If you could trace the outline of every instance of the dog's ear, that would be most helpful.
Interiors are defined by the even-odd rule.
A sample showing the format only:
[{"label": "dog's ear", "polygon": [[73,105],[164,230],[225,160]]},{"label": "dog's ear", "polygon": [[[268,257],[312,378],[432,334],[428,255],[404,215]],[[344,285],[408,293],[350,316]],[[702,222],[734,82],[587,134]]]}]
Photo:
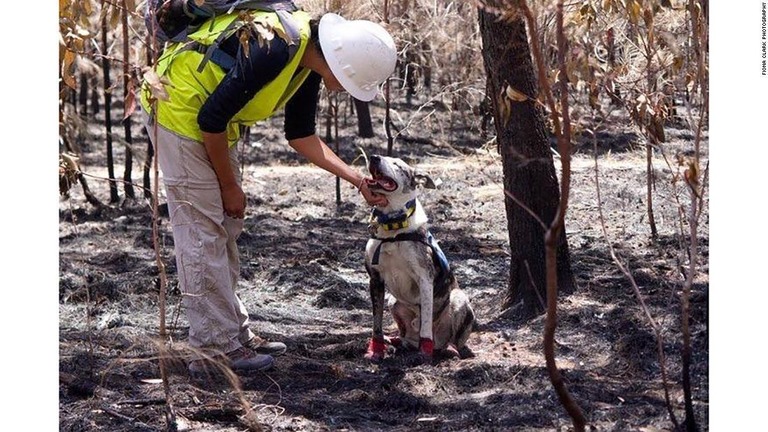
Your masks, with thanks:
[{"label": "dog's ear", "polygon": [[429,175],[422,173],[416,170],[413,175],[415,185],[421,185],[425,188],[430,189],[435,189],[441,184],[441,180],[437,178],[437,181],[433,180]]}]

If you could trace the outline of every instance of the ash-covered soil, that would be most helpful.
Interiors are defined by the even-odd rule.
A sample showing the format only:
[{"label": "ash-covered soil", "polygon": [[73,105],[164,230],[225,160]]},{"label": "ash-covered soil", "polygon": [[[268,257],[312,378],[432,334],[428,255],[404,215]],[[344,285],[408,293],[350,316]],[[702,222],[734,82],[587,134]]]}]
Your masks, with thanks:
[{"label": "ash-covered soil", "polygon": [[[158,245],[168,278],[165,299],[166,340],[160,339],[160,275],[153,245],[152,209],[139,188],[136,200],[126,200],[120,184],[121,202],[99,208],[87,203],[78,184],[60,204],[60,317],[60,431],[166,431],[166,415],[172,408],[179,430],[220,431],[264,430],[279,431],[559,431],[573,428],[548,379],[542,344],[544,316],[523,323],[508,319],[501,308],[507,287],[509,248],[503,199],[501,161],[494,144],[480,138],[479,123],[467,125],[468,113],[439,111],[408,132],[411,142],[395,141],[395,154],[443,181],[439,189],[422,191],[421,200],[430,217],[433,231],[476,310],[480,325],[468,340],[475,358],[442,361],[434,365],[413,365],[402,355],[373,366],[362,358],[372,326],[363,255],[369,209],[351,186],[342,183],[337,201],[335,178],[298,158],[283,139],[281,117],[253,128],[249,143],[241,144],[244,188],[248,197],[245,231],[239,241],[243,269],[237,291],[248,308],[254,330],[263,337],[285,342],[289,349],[272,370],[234,382],[224,379],[192,380],[183,364],[187,326],[177,285],[172,235],[167,217],[159,218]],[[592,140],[584,137],[574,149],[570,207],[567,216],[567,234],[579,291],[559,300],[556,352],[558,365],[572,394],[588,418],[593,431],[663,431],[673,429],[665,402],[655,335],[631,285],[611,257],[608,240],[632,274],[644,300],[663,334],[672,405],[678,420],[683,420],[681,308],[682,283],[688,267],[687,221],[689,197],[673,155],[693,149],[693,134],[679,124],[667,127],[668,142],[654,152],[654,213],[660,237],[652,240],[647,216],[645,146],[628,122],[618,116],[598,133],[599,177],[608,241],[604,236],[599,219]],[[708,430],[709,371],[708,354],[708,214],[707,199],[700,219],[697,275],[691,292],[692,382],[694,407],[701,430]],[[105,203],[109,200],[102,116],[96,115],[82,141],[82,166],[92,190]],[[356,127],[353,117],[339,122],[340,155],[363,170],[359,147],[369,154],[386,152],[386,138],[380,125],[375,139],[354,139]],[[133,178],[140,186],[146,141],[137,124]],[[159,357],[167,358],[169,388],[160,383]],[[122,177],[124,147],[116,143],[117,177]],[[381,106],[374,105],[374,122],[382,123]],[[394,332],[393,321],[385,315],[386,331]],[[704,163],[708,159],[706,139],[702,144]]]}]

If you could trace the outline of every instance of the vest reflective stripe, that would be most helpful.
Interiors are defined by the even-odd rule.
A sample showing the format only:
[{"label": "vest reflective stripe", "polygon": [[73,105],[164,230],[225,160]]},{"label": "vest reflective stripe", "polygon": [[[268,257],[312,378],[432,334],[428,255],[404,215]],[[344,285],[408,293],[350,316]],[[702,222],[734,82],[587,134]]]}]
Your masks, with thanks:
[{"label": "vest reflective stripe", "polygon": [[[202,142],[202,135],[197,122],[197,116],[201,107],[227,73],[222,68],[210,61],[205,64],[201,72],[197,71],[204,54],[191,50],[182,50],[184,43],[176,43],[168,46],[157,64],[157,73],[171,82],[165,88],[171,100],[165,101],[157,101],[157,111],[155,117],[158,123],[182,136]],[[310,15],[303,11],[297,11],[291,15],[300,28],[300,45],[297,52],[276,78],[260,89],[248,103],[232,118],[227,126],[227,136],[230,146],[234,145],[240,137],[240,126],[251,126],[257,122],[268,118],[284,106],[305,80],[311,71],[306,68],[296,73],[302,56],[307,46],[310,31],[309,27]],[[209,45],[238,18],[238,13],[213,18],[201,26],[199,30],[191,34],[189,38],[202,44]],[[254,20],[274,29],[275,37],[280,37],[283,28],[276,13],[251,11],[247,12]],[[148,113],[151,107],[148,100],[150,93],[146,86],[142,90],[141,104]]]}]

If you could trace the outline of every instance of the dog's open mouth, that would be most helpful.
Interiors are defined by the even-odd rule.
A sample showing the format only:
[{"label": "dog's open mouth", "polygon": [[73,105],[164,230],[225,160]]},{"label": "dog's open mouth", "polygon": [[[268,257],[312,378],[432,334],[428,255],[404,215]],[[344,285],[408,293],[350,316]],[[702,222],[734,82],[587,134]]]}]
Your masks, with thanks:
[{"label": "dog's open mouth", "polygon": [[384,176],[377,176],[373,175],[375,176],[371,179],[365,180],[370,188],[375,188],[382,189],[386,191],[394,191],[397,187],[397,183],[392,179],[388,177]]},{"label": "dog's open mouth", "polygon": [[369,188],[380,189],[389,192],[394,191],[397,187],[397,183],[390,177],[383,175],[379,167],[374,164],[368,167],[372,178],[366,181]]}]

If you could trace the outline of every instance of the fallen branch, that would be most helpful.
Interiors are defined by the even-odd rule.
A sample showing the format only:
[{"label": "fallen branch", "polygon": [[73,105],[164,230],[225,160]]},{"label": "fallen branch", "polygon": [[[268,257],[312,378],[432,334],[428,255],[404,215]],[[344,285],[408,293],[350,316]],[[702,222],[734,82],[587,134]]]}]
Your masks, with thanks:
[{"label": "fallen branch", "polygon": [[120,419],[133,423],[135,423],[150,430],[156,429],[149,425],[137,419],[123,414],[115,410],[111,409],[107,407],[102,407],[101,410],[107,414]]},{"label": "fallen branch", "polygon": [[160,398],[151,398],[147,399],[132,399],[121,401],[116,402],[116,405],[138,405],[142,406],[149,405],[162,405],[166,404],[167,400]]}]

